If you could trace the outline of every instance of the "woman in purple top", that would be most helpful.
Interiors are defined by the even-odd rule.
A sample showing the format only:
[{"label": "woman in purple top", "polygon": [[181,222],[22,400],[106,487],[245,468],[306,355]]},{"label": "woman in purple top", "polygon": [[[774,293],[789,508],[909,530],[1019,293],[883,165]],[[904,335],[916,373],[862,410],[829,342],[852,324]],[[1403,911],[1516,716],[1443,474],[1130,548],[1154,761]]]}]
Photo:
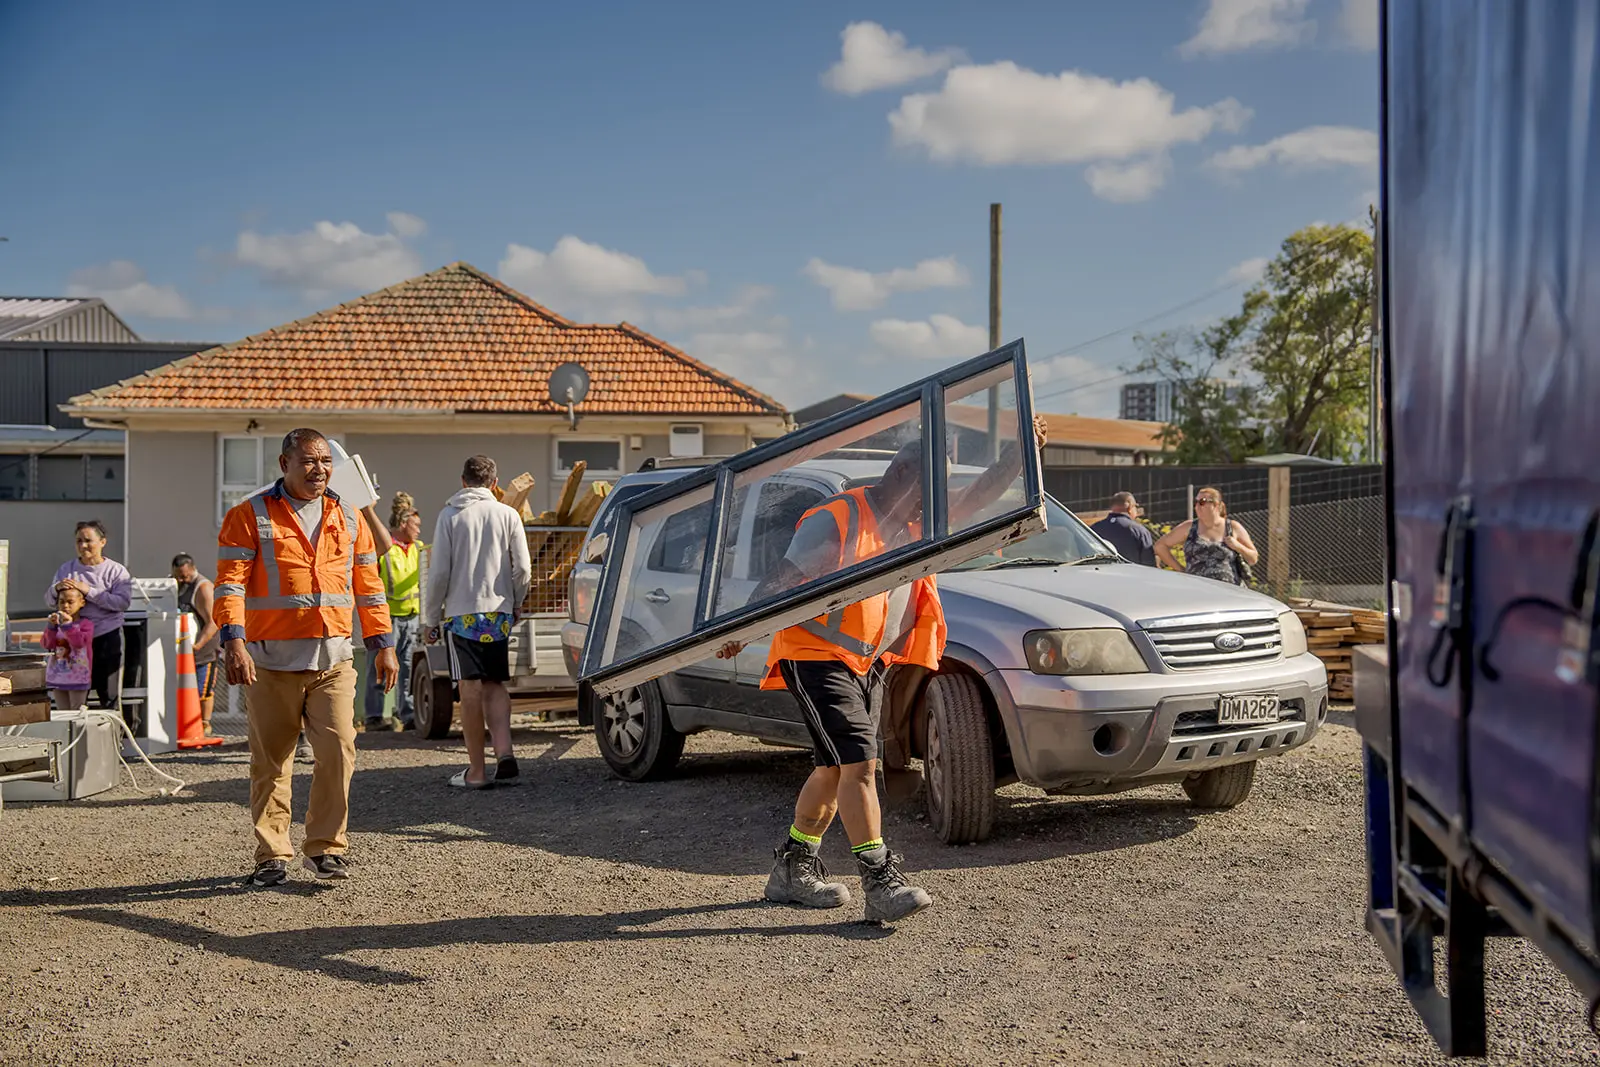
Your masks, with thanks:
[{"label": "woman in purple top", "polygon": [[118,711],[121,686],[115,683],[123,662],[123,632],[124,613],[131,603],[132,578],[124,566],[105,557],[106,531],[100,520],[87,520],[77,524],[75,532],[77,558],[61,566],[56,573],[45,601],[54,609],[57,587],[64,583],[80,592],[86,601],[80,616],[93,624],[94,635],[91,659],[92,675],[91,683],[101,708]]}]

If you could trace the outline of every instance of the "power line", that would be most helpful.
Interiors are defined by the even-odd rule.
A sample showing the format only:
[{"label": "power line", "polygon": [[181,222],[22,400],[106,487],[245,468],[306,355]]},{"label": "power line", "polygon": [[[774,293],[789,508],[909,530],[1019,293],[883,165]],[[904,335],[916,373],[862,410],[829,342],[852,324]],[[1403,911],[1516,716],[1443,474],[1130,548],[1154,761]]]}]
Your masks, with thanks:
[{"label": "power line", "polygon": [[19,468],[26,468],[31,460],[48,454],[82,439],[95,431],[91,427],[70,438],[56,443],[36,453],[32,453],[19,459],[0,465],[0,474]]},{"label": "power line", "polygon": [[[1197,296],[1114,330],[1047,355],[1038,360],[1042,363],[1081,351],[1212,299],[1229,291],[1257,280],[1252,278],[1239,278],[1225,283]],[[1098,386],[1132,376],[1132,370],[1123,372],[1093,381],[1040,392],[1034,396],[1036,400],[1058,396]],[[1347,234],[1338,231],[1311,244],[1291,258],[1286,265],[1292,267],[1321,247],[1344,238]],[[1341,227],[1359,225],[1359,220],[1337,224]]]}]

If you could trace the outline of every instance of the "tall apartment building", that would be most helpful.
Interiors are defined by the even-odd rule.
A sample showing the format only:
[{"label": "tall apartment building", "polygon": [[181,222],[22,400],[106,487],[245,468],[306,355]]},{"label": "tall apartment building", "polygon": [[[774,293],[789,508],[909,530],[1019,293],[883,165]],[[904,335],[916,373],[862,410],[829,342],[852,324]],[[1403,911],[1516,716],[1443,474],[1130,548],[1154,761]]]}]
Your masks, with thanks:
[{"label": "tall apartment building", "polygon": [[1126,383],[1121,387],[1120,418],[1165,423],[1170,422],[1172,418],[1173,384],[1167,381]]}]

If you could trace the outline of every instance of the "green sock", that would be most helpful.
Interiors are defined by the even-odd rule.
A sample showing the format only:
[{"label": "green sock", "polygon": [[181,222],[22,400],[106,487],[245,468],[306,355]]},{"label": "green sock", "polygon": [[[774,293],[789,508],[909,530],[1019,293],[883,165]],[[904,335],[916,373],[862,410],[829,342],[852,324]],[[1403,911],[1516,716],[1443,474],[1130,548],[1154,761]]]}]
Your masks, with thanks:
[{"label": "green sock", "polygon": [[805,834],[792,824],[789,831],[790,840],[806,845],[811,852],[815,853],[819,850],[822,837]]},{"label": "green sock", "polygon": [[852,854],[860,859],[879,864],[888,853],[882,837],[858,845],[852,846]]}]

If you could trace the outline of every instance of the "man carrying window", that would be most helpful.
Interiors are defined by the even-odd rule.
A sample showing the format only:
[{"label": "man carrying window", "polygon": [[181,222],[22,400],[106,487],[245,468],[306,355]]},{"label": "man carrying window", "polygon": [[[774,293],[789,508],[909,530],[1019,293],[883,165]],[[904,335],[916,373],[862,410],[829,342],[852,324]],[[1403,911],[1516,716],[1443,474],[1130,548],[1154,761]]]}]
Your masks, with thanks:
[{"label": "man carrying window", "polygon": [[[867,921],[894,921],[921,911],[933,902],[925,890],[909,885],[883,840],[876,778],[879,720],[887,670],[903,662],[936,671],[945,644],[946,626],[935,580],[930,575],[892,592],[878,594],[778,632],[771,642],[763,689],[788,688],[796,699],[813,742],[815,768],[800,792],[790,830],[780,847],[764,895],[772,902],[827,908],[844,906],[851,897],[845,884],[829,882],[819,856],[821,839],[837,813],[843,820],[861,875]],[[839,493],[803,514],[785,558],[751,595],[756,602],[919,539],[922,521],[922,442],[902,446],[876,484]],[[1003,448],[997,461],[950,500],[950,527],[967,526],[1009,488],[1023,467],[1020,448],[1014,443]],[[1045,447],[1045,422],[1034,418],[1035,448]],[[734,658],[744,646],[732,641],[717,652],[720,658]]]}]

